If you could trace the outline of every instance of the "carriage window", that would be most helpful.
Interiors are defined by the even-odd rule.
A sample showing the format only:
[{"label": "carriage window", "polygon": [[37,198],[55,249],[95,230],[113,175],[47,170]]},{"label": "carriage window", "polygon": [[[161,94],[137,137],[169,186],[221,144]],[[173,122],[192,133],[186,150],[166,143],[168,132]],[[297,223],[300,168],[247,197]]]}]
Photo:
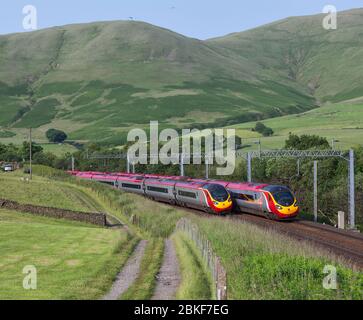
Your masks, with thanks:
[{"label": "carriage window", "polygon": [[238,194],[237,200],[238,199],[245,201],[255,201],[254,195],[242,194]]},{"label": "carriage window", "polygon": [[164,188],[154,187],[147,187],[147,190],[150,191],[154,192],[163,193],[167,194],[168,193],[168,189]]},{"label": "carriage window", "polygon": [[178,194],[183,197],[193,198],[195,199],[197,198],[196,194],[192,192],[180,191],[179,190]]},{"label": "carriage window", "polygon": [[141,188],[141,186],[139,185],[129,184],[123,183],[122,186],[123,188],[136,189],[140,190]]},{"label": "carriage window", "polygon": [[220,202],[228,200],[229,194],[223,186],[216,184],[208,184],[203,187],[208,190],[213,198],[217,201],[221,201]]},{"label": "carriage window", "polygon": [[99,181],[103,184],[105,184],[114,186],[116,184],[113,182]]}]

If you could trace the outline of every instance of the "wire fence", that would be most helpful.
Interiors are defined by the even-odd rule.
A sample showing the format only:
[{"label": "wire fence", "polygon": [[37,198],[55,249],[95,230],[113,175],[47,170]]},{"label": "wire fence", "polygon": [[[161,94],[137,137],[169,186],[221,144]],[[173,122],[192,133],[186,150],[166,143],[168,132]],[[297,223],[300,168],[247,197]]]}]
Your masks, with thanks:
[{"label": "wire fence", "polygon": [[188,235],[189,238],[194,242],[201,254],[206,265],[210,271],[212,275],[213,282],[215,285],[216,300],[227,300],[227,275],[226,271],[221,262],[221,259],[214,252],[211,243],[206,238],[200,231],[197,225],[193,224],[189,219],[183,218],[177,222],[176,231],[181,231]]}]

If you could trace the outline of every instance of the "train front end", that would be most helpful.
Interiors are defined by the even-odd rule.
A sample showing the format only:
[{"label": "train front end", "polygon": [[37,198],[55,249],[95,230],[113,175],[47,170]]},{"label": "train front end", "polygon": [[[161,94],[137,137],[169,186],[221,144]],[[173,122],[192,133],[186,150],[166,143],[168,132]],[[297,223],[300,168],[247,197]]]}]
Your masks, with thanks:
[{"label": "train front end", "polygon": [[223,186],[216,184],[207,184],[203,186],[203,191],[207,202],[210,209],[214,214],[223,215],[227,214],[232,212],[233,206],[233,202],[231,197],[229,193]]},{"label": "train front end", "polygon": [[264,193],[267,200],[268,211],[272,214],[275,219],[282,220],[290,220],[294,219],[298,216],[300,208],[298,206],[296,197],[293,194],[290,189],[284,186],[268,186],[263,189]]}]

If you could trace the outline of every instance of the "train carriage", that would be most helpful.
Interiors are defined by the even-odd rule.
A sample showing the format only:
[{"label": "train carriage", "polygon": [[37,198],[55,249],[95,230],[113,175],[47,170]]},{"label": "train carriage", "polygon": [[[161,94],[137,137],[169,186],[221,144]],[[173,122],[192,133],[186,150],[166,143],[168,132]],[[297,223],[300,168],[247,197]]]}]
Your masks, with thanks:
[{"label": "train carriage", "polygon": [[215,180],[194,179],[172,176],[167,176],[148,174],[142,175],[119,173],[115,174],[92,172],[69,172],[80,178],[97,181],[113,185],[126,192],[134,193],[146,196],[154,200],[205,211],[216,214],[224,214],[231,211],[254,214],[277,220],[285,220],[294,219],[299,213],[299,208],[297,204],[297,200],[288,187],[254,183],[240,183]]},{"label": "train carriage", "polygon": [[199,183],[189,182],[178,182],[175,186],[176,200],[179,205],[182,206],[199,209],[207,210],[208,204],[204,200],[202,193],[203,184]]},{"label": "train carriage", "polygon": [[175,182],[173,181],[164,180],[156,179],[146,179],[144,180],[145,190],[145,194],[150,198],[154,200],[155,200],[172,204],[175,204],[175,194],[174,196]]},{"label": "train carriage", "polygon": [[144,179],[140,176],[141,177],[135,176],[136,177],[119,176],[117,179],[117,184],[118,188],[126,192],[137,193],[135,194],[143,195],[146,193],[145,192],[143,184]]}]

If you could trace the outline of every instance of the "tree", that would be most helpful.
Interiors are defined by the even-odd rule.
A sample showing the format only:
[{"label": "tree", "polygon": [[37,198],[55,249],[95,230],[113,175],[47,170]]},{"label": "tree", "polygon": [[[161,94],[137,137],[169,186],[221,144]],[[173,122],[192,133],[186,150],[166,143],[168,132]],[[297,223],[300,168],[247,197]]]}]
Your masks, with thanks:
[{"label": "tree", "polygon": [[57,158],[54,154],[50,153],[39,152],[34,155],[34,159],[33,160],[36,164],[43,165],[47,166],[52,167],[54,166],[54,162],[58,159]]},{"label": "tree", "polygon": [[255,127],[254,130],[255,131],[259,133],[262,133],[266,128],[266,127],[263,123],[259,122],[257,122]]},{"label": "tree", "polygon": [[19,147],[14,145],[15,144],[3,145],[5,144],[0,144],[0,161],[6,161],[10,162],[15,161],[21,161],[22,159],[21,152]]},{"label": "tree", "polygon": [[[30,160],[29,153],[30,155],[30,143],[28,142],[23,142],[23,144],[20,153],[21,151],[21,155],[26,161]],[[43,151],[43,149],[42,147],[38,145],[33,142],[32,145],[32,158],[36,154]]]},{"label": "tree", "polygon": [[57,143],[63,143],[67,138],[67,134],[64,132],[60,130],[54,129],[50,129],[46,132],[46,136],[50,142]]},{"label": "tree", "polygon": [[328,142],[326,138],[320,137],[316,135],[304,135],[300,136],[293,134],[290,133],[288,140],[287,139],[285,143],[285,147],[286,149],[307,150],[317,148],[322,149],[326,149],[330,148],[329,142]]},{"label": "tree", "polygon": [[273,135],[274,133],[273,129],[272,129],[268,127],[262,123],[261,122],[257,122],[255,128],[251,131],[253,131],[257,132],[261,134],[265,137],[268,137]]},{"label": "tree", "polygon": [[262,134],[264,137],[268,137],[273,136],[274,132],[271,128],[266,127],[263,131]]}]

